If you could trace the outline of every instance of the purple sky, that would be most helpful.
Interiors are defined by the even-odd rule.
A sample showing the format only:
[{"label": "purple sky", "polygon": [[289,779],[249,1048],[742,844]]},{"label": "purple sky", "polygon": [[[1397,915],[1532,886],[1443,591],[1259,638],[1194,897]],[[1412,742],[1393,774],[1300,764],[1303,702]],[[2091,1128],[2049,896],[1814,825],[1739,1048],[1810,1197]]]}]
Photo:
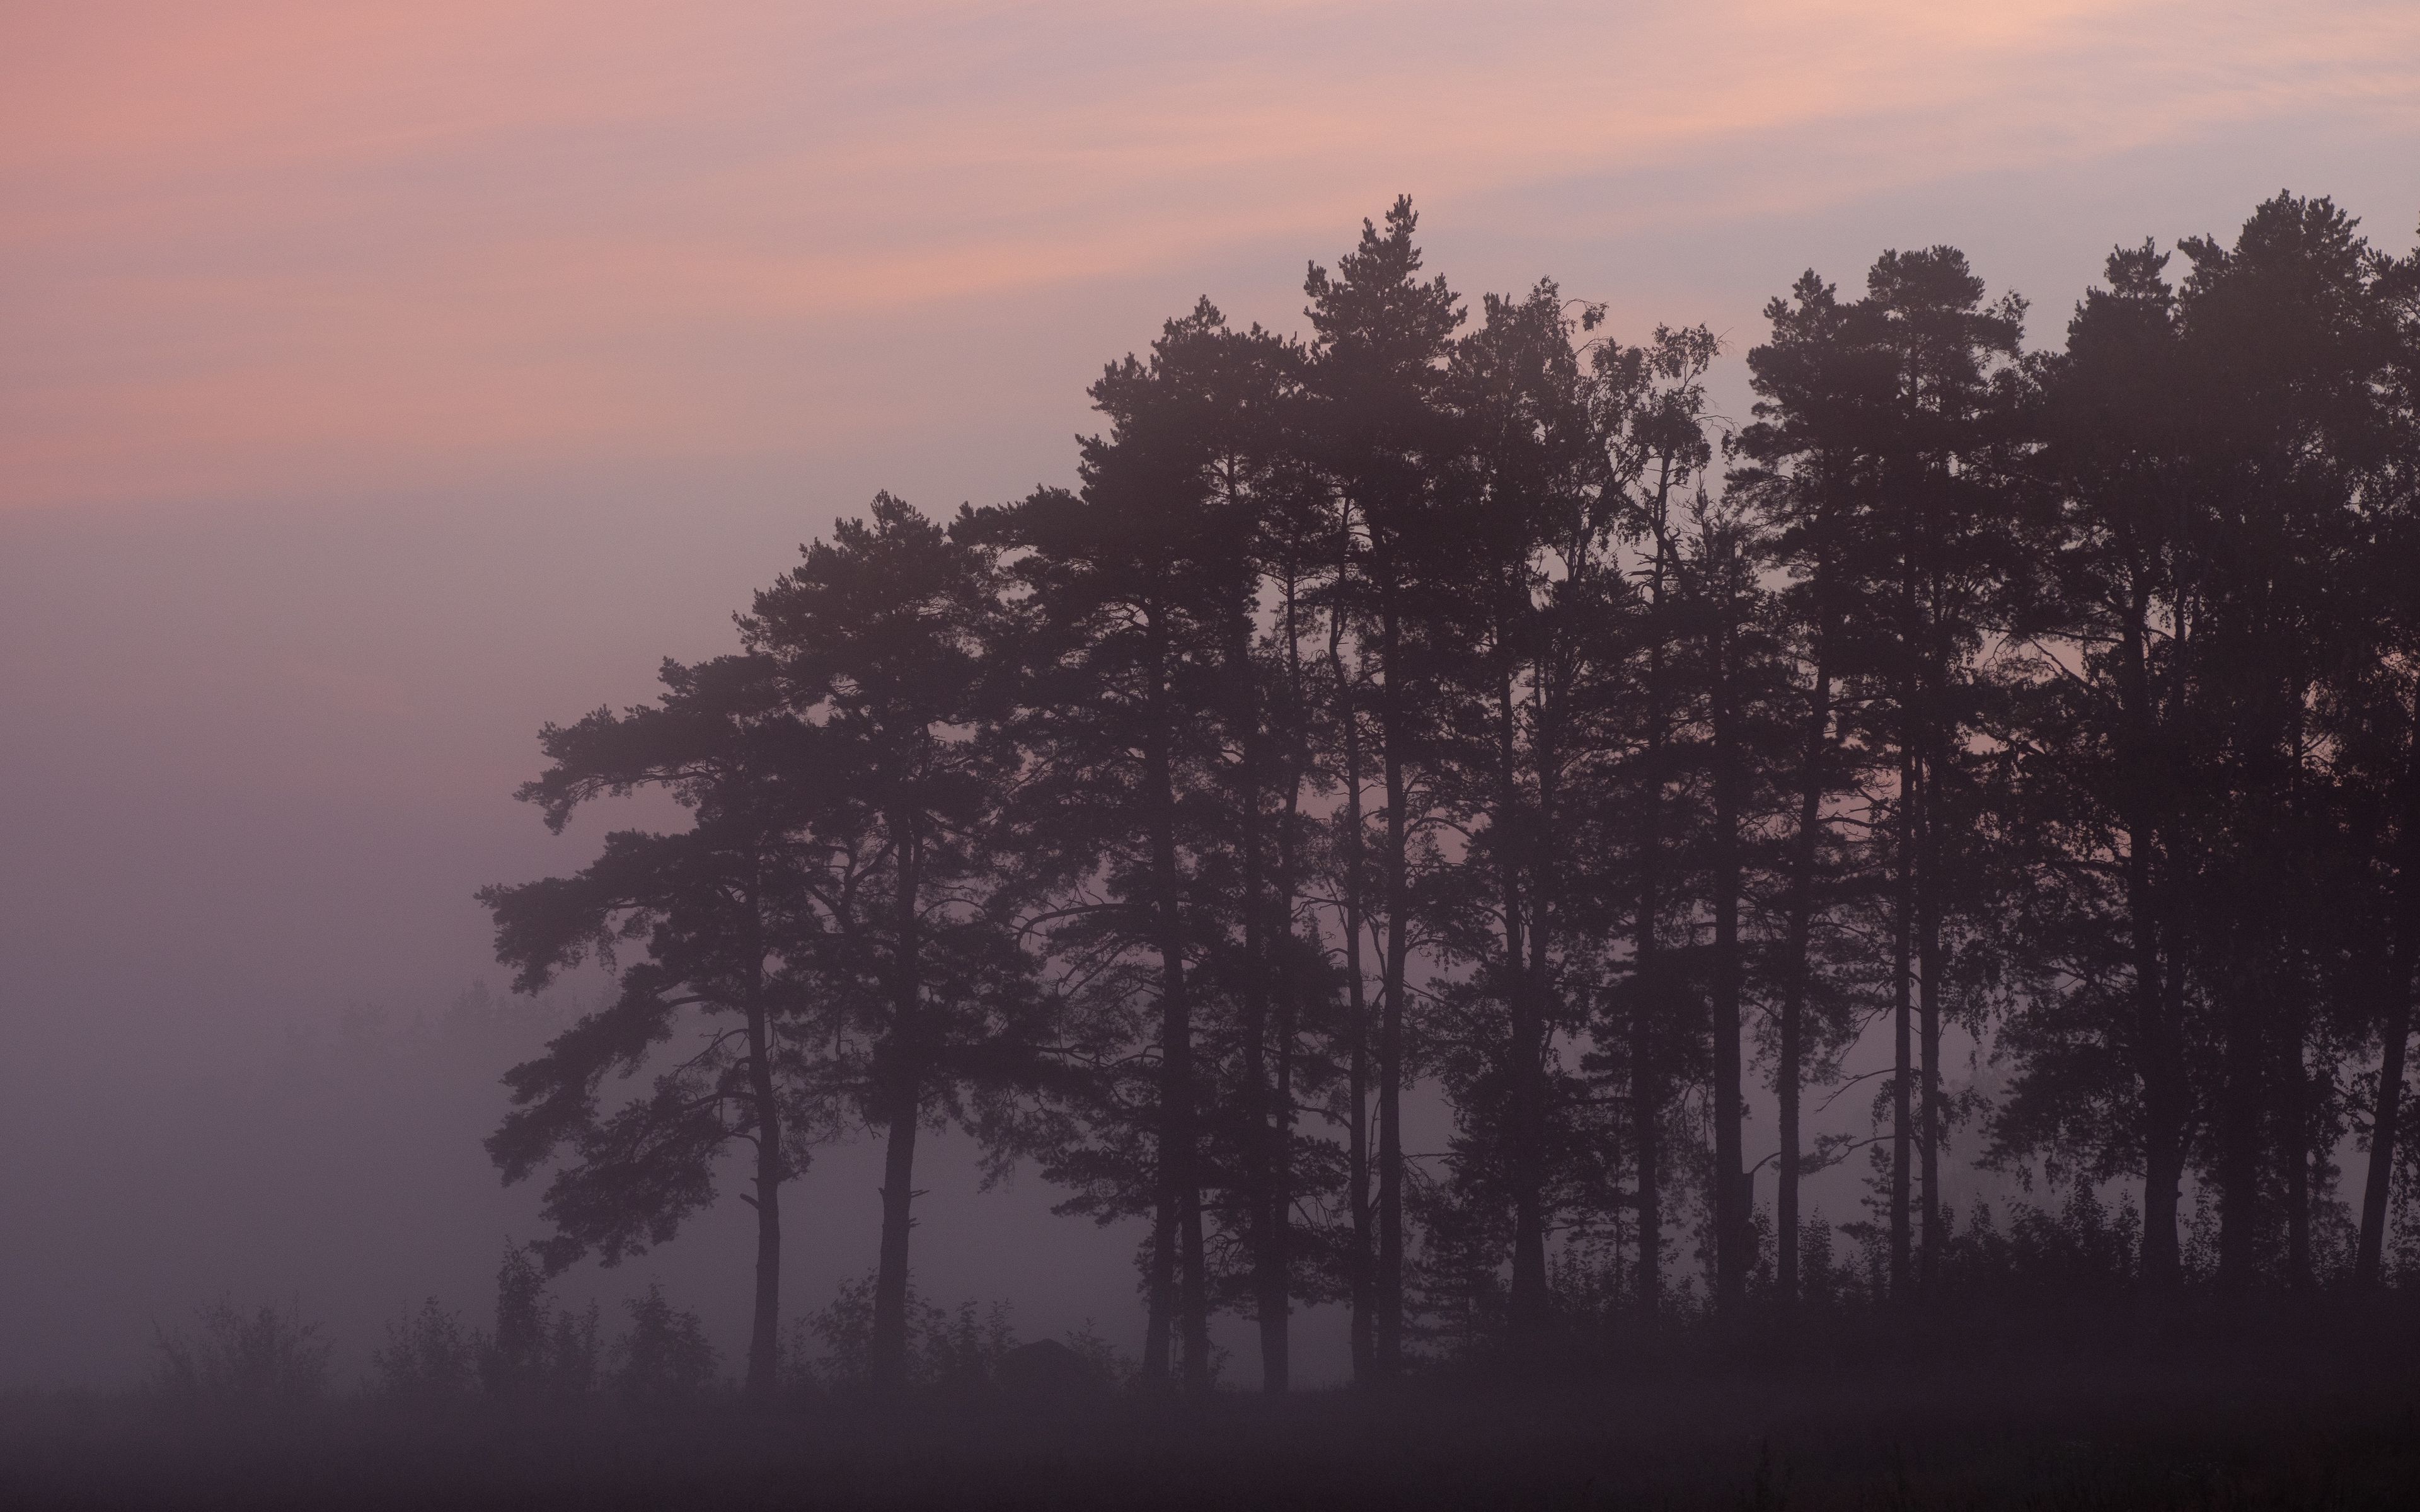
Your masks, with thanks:
[{"label": "purple sky", "polygon": [[[2050,341],[2111,243],[2228,230],[2279,186],[2334,194],[2399,252],[2420,208],[2420,9],[2406,4],[1024,5],[231,0],[96,4],[0,4],[0,1378],[110,1380],[139,1368],[149,1324],[214,1293],[299,1295],[365,1346],[378,1319],[431,1288],[476,1306],[503,1228],[532,1231],[524,1196],[494,1194],[475,1145],[493,1103],[484,1041],[426,1073],[456,1093],[321,1107],[286,1085],[353,1003],[434,1015],[489,966],[473,887],[581,865],[600,825],[554,841],[506,795],[534,768],[536,724],[646,695],[657,658],[717,653],[749,592],[879,486],[932,507],[998,500],[1069,474],[1088,379],[1204,292],[1236,316],[1297,330],[1303,261],[1331,259],[1398,191],[1416,195],[1433,264],[1470,295],[1555,274],[1569,293],[1610,301],[1617,335],[1702,318],[1733,343],[1718,393],[1737,411],[1759,306],[1809,264],[1851,285],[1879,249],[1947,240],[2035,301],[2034,340]],[[1051,1328],[1093,1288],[1125,1301],[1123,1242],[1073,1225],[1046,1266],[1032,1187],[929,1218],[944,1295],[1016,1295]],[[871,1259],[869,1188],[840,1156],[797,1271],[801,1311]],[[286,1183],[245,1164],[253,1125],[375,1157],[395,1185],[348,1184],[333,1154]],[[724,1282],[719,1229],[691,1243],[697,1303]]]}]

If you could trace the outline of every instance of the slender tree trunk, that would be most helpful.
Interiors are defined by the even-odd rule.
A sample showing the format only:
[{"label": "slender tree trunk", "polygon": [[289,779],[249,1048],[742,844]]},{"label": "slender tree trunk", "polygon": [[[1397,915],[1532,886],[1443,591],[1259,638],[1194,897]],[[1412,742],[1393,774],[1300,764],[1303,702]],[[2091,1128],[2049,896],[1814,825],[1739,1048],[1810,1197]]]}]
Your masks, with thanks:
[{"label": "slender tree trunk", "polygon": [[2178,1214],[2184,1164],[2185,1089],[2179,1048],[2170,1020],[2147,825],[2130,827],[2127,887],[2143,1100],[2145,1191],[2140,1265],[2145,1288],[2155,1294],[2171,1295],[2183,1285]]},{"label": "slender tree trunk", "polygon": [[1171,1337],[1175,1324],[1177,1211],[1175,1182],[1166,1161],[1160,1160],[1155,1174],[1153,1226],[1147,1273],[1147,1322],[1141,1370],[1142,1381],[1149,1390],[1167,1390],[1172,1375]]},{"label": "slender tree trunk", "polygon": [[783,1129],[771,1059],[772,1039],[764,995],[761,955],[750,989],[748,1015],[749,1072],[756,1156],[752,1202],[758,1221],[753,1298],[746,1389],[750,1396],[761,1402],[777,1392],[780,1312],[781,1231],[780,1191],[786,1175],[783,1156]]},{"label": "slender tree trunk", "polygon": [[1735,1321],[1744,1305],[1753,1234],[1744,1171],[1740,941],[1738,932],[1741,888],[1739,837],[1740,779],[1732,683],[1731,603],[1722,605],[1723,621],[1714,627],[1709,732],[1714,747],[1714,920],[1715,939],[1712,1011],[1714,1130],[1714,1201],[1717,1309],[1722,1316]]},{"label": "slender tree trunk", "polygon": [[1278,1118],[1270,1065],[1270,950],[1262,828],[1262,719],[1256,671],[1250,659],[1251,621],[1239,611],[1231,619],[1227,656],[1236,688],[1234,717],[1239,755],[1236,785],[1242,893],[1238,903],[1243,933],[1243,1003],[1245,1232],[1248,1240],[1264,1392],[1284,1391],[1287,1318],[1281,1250],[1276,1248],[1276,1150],[1270,1136]]},{"label": "slender tree trunk", "polygon": [[[2415,943],[2420,941],[2420,875],[2416,875],[2407,849],[2405,863],[2398,870],[2397,916],[2380,1011],[2381,1056],[2379,1083],[2373,1105],[2370,1147],[2366,1173],[2353,1282],[2356,1291],[2376,1291],[2382,1278],[2383,1238],[2390,1209],[2391,1182],[2400,1122],[2410,1034]],[[2420,739],[2414,739],[2414,761],[2420,761]]]},{"label": "slender tree trunk", "polygon": [[2287,1281],[2289,1290],[2307,1291],[2312,1284],[2310,1229],[2311,1226],[2313,1125],[2310,1074],[2305,1059],[2308,1036],[2307,1017],[2298,979],[2291,989],[2295,1001],[2280,1045],[2281,1137],[2279,1143],[2284,1159],[2288,1233]]},{"label": "slender tree trunk", "polygon": [[1283,582],[1283,620],[1287,652],[1286,731],[1289,746],[1282,782],[1285,794],[1278,838],[1276,972],[1270,1075],[1271,1105],[1266,1134],[1265,1180],[1262,1221],[1258,1306],[1265,1392],[1283,1393],[1290,1387],[1292,1143],[1295,1117],[1292,1075],[1295,1050],[1299,984],[1295,959],[1298,878],[1297,838],[1301,795],[1307,761],[1304,741],[1305,706],[1298,612],[1298,585],[1290,563]]},{"label": "slender tree trunk", "polygon": [[1826,780],[1824,754],[1829,740],[1831,681],[1827,659],[1828,630],[1819,628],[1801,764],[1797,825],[1792,841],[1788,908],[1788,942],[1775,1075],[1778,1103],[1779,1147],[1776,1203],[1776,1285],[1784,1318],[1791,1317],[1799,1303],[1802,1149],[1801,1103],[1805,1075],[1804,1022],[1810,974],[1813,903]]},{"label": "slender tree trunk", "polygon": [[[1156,941],[1161,966],[1160,1072],[1156,1203],[1160,1230],[1154,1238],[1154,1305],[1160,1318],[1173,1317],[1184,1346],[1184,1378],[1188,1390],[1207,1389],[1206,1288],[1202,1273],[1202,1236],[1198,1181],[1195,1170],[1192,1053],[1175,831],[1171,712],[1167,703],[1165,630],[1155,609],[1150,629],[1151,727],[1146,742]],[[1169,1295],[1171,1270],[1181,1270],[1174,1298]],[[1155,1328],[1155,1342],[1164,1350],[1164,1328]]]},{"label": "slender tree trunk", "polygon": [[1929,1299],[1936,1293],[1940,1260],[1946,1242],[1941,1196],[1940,1157],[1943,1128],[1940,1056],[1942,1029],[1943,965],[1940,939],[1941,891],[1940,836],[1936,814],[1941,765],[1937,751],[1918,765],[1916,959],[1918,974],[1918,1036],[1920,1092],[1918,1133],[1922,1188],[1918,1293]]},{"label": "slender tree trunk", "polygon": [[[2280,911],[2285,935],[2284,965],[2288,1009],[2280,1045],[2279,1086],[2282,1095],[2283,1147],[2290,1161],[2285,1172],[2288,1208],[2288,1285],[2294,1291],[2306,1291],[2312,1285],[2311,1237],[2314,1144],[2318,1132],[2308,1053],[2311,1031],[2311,965],[2304,908],[2317,879],[2306,872],[2289,891]],[[2297,686],[2292,694],[2288,743],[2287,810],[2289,842],[2287,854],[2299,861],[2309,855],[2313,827],[2304,810],[2309,753],[2303,712],[2307,690]]]},{"label": "slender tree trunk", "polygon": [[894,949],[892,1017],[885,1067],[887,1134],[881,1228],[871,1345],[874,1387],[878,1395],[894,1395],[907,1384],[910,1235],[912,1230],[913,1168],[921,1105],[922,1073],[920,949],[918,920],[920,839],[913,818],[895,813],[887,820],[898,861],[893,916]]},{"label": "slender tree trunk", "polygon": [[2153,1295],[2169,1296],[2181,1289],[2183,1278],[2179,1220],[2189,1096],[2170,982],[2176,939],[2165,924],[2155,864],[2161,830],[2150,805],[2170,800],[2162,791],[2164,753],[2157,737],[2148,651],[2151,631],[2149,591],[2137,587],[2128,605],[2123,625],[2120,693],[2125,729],[2124,760],[2138,776],[2124,801],[2127,856],[2124,881],[2142,1096],[2145,1187],[2140,1257],[2143,1287]]},{"label": "slender tree trunk", "polygon": [[1275,1005],[1271,1086],[1273,1104],[1268,1131],[1267,1183],[1259,1311],[1264,1391],[1282,1394],[1290,1388],[1292,1137],[1295,1121],[1292,1077],[1295,1049],[1297,974],[1294,961],[1294,902],[1293,871],[1290,859],[1282,862],[1286,876],[1282,887],[1289,924],[1279,940],[1280,950]]},{"label": "slender tree trunk", "polygon": [[1335,605],[1331,614],[1328,647],[1342,729],[1344,807],[1341,851],[1347,1002],[1348,1198],[1352,1241],[1346,1265],[1350,1307],[1350,1349],[1355,1382],[1367,1383],[1375,1377],[1375,1280],[1373,1259],[1374,1219],[1369,1128],[1371,1070],[1365,977],[1361,958],[1364,906],[1362,779],[1358,710],[1342,653],[1345,588],[1350,563],[1350,525],[1342,534]]},{"label": "slender tree trunk", "polygon": [[912,1077],[894,1072],[894,1084],[890,1093],[882,1200],[883,1217],[878,1261],[872,1343],[875,1389],[878,1395],[892,1396],[906,1386],[908,1359],[907,1316],[908,1297],[913,1167],[918,1131],[918,1098]]},{"label": "slender tree trunk", "polygon": [[2414,687],[2414,719],[2406,732],[2406,757],[2395,848],[2396,871],[2391,935],[2386,953],[2387,975],[2379,1007],[2381,1045],[2381,1075],[2373,1106],[2370,1148],[2366,1173],[2353,1283],[2356,1291],[2374,1291],[2381,1282],[2383,1241],[2400,1120],[2411,1017],[2415,956],[2420,956],[2420,687]]},{"label": "slender tree trunk", "polygon": [[1915,863],[1916,757],[1913,749],[1902,740],[1894,825],[1894,1072],[1892,1084],[1892,1112],[1890,1234],[1890,1276],[1893,1300],[1904,1301],[1909,1293],[1912,1266],[1911,1192],[1912,1160],[1912,956],[1916,883]]},{"label": "slender tree trunk", "polygon": [[1637,900],[1634,941],[1634,991],[1628,1021],[1629,1099],[1636,1165],[1637,1255],[1635,1304],[1643,1320],[1652,1321],[1660,1312],[1663,1216],[1660,1187],[1660,1140],[1664,1090],[1657,1030],[1669,1007],[1660,950],[1664,786],[1666,781],[1665,594],[1668,550],[1666,525],[1670,473],[1668,462],[1658,491],[1654,520],[1655,550],[1648,606],[1652,638],[1647,682]]},{"label": "slender tree trunk", "polygon": [[1512,1333],[1524,1346],[1532,1345],[1546,1332],[1549,1311],[1544,1247],[1542,1030],[1528,971],[1521,869],[1526,848],[1515,764],[1517,760],[1516,702],[1502,625],[1498,627],[1497,793],[1497,868],[1505,948],[1502,968],[1509,1010],[1508,1073],[1512,1080],[1512,1121],[1511,1160],[1514,1219],[1509,1304]]},{"label": "slender tree trunk", "polygon": [[[2266,1089],[2263,1023],[2256,1006],[2258,988],[2239,977],[2226,985],[2225,1072],[2219,1119],[2217,1173],[2220,1201],[2218,1279],[2221,1288],[2237,1293],[2250,1291],[2257,1278],[2261,1119]],[[2242,953],[2247,942],[2239,942],[2235,953]]]},{"label": "slender tree trunk", "polygon": [[[1536,1117],[1542,1181],[1545,1174],[1547,1136],[1556,1115],[1553,1085],[1546,1074],[1558,1016],[1552,969],[1552,933],[1557,924],[1554,823],[1559,813],[1559,717],[1544,657],[1533,691],[1532,759],[1538,795],[1524,835],[1529,887],[1527,934],[1528,957],[1525,985],[1534,1026],[1531,1032],[1536,1060]],[[1546,1216],[1541,1196],[1539,1278],[1544,1321],[1551,1329],[1556,1301],[1545,1279],[1543,1234]]]},{"label": "slender tree trunk", "polygon": [[2397,979],[2403,986],[2392,992],[2382,1014],[2382,1050],[2380,1082],[2373,1107],[2370,1147],[2365,1177],[2362,1211],[2355,1263],[2354,1287],[2357,1291],[2374,1292],[2381,1283],[2383,1239],[2390,1205],[2392,1173],[2400,1128],[2411,1013],[2409,956],[2398,940]]},{"label": "slender tree trunk", "polygon": [[1393,584],[1388,584],[1381,616],[1385,681],[1381,689],[1382,763],[1387,802],[1385,893],[1387,931],[1377,1060],[1377,1193],[1378,1221],[1376,1365],[1381,1374],[1391,1377],[1401,1370],[1404,1306],[1404,1156],[1400,1133],[1410,919],[1406,809],[1409,799],[1404,756],[1409,734],[1402,703],[1401,632]]},{"label": "slender tree trunk", "polygon": [[1183,1269],[1179,1295],[1184,1357],[1182,1380],[1187,1395],[1198,1397],[1209,1396],[1214,1384],[1208,1329],[1209,1304],[1202,1204],[1198,1174],[1180,1184],[1178,1195],[1178,1233]]}]

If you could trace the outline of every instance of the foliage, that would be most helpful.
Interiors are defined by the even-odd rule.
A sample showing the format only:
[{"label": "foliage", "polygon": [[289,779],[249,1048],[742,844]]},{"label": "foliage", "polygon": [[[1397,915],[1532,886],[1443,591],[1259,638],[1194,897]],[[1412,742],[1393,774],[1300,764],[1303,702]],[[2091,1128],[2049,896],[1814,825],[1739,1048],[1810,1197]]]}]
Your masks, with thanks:
[{"label": "foliage", "polygon": [[612,1346],[610,1384],[622,1398],[639,1405],[660,1406],[690,1400],[709,1390],[718,1380],[719,1358],[696,1313],[674,1307],[659,1284],[651,1284],[644,1295],[626,1304],[630,1320],[628,1330]]},{"label": "foliage", "polygon": [[376,1391],[398,1401],[424,1403],[446,1402],[468,1396],[481,1384],[486,1341],[476,1334],[464,1331],[459,1315],[444,1307],[434,1297],[388,1324],[386,1344],[372,1353],[371,1369]]},{"label": "foliage", "polygon": [[292,1306],[283,1311],[268,1304],[248,1311],[225,1299],[197,1309],[193,1334],[174,1328],[159,1333],[152,1385],[164,1396],[188,1402],[277,1406],[291,1406],[317,1400],[328,1391],[331,1347],[318,1322],[303,1322]]},{"label": "foliage", "polygon": [[[2024,349],[2026,306],[1949,245],[1884,251],[1848,290],[1810,270],[1767,305],[1744,424],[1711,410],[1712,331],[1666,325],[1630,345],[1550,279],[1469,302],[1425,265],[1408,199],[1305,279],[1307,338],[1235,327],[1206,299],[1101,374],[1073,484],[938,521],[883,492],[752,599],[733,655],[665,669],[658,702],[544,730],[548,770],[521,791],[555,829],[590,800],[654,788],[685,807],[686,830],[613,832],[582,872],[483,893],[522,987],[592,959],[614,971],[618,995],[507,1077],[516,1102],[489,1148],[509,1180],[551,1167],[543,1265],[642,1253],[719,1197],[731,1155],[750,1156],[759,1260],[748,1380],[778,1383],[780,1196],[818,1141],[861,1124],[886,1143],[877,1268],[805,1324],[828,1380],[889,1389],[985,1379],[1014,1342],[1004,1317],[931,1309],[909,1288],[919,1133],[953,1123],[978,1136],[992,1172],[1032,1159],[1081,1217],[1141,1221],[1142,1382],[1210,1390],[1216,1310],[1257,1326],[1264,1387],[1286,1386],[1292,1308],[1344,1300],[1357,1378],[1393,1375],[1422,1354],[1530,1356],[1640,1329],[2006,1297],[2375,1285],[2411,1263],[2404,1071],[2420,930],[2420,259],[2380,253],[2332,201],[2278,194],[2221,239],[2118,249],[2051,350]],[[1971,1130],[1988,1165],[2067,1193],[2055,1209],[1952,1211],[1956,1154]],[[1837,1227],[1804,1207],[1809,1176],[1864,1149],[1867,1210]],[[1450,1110],[1440,1148],[1406,1148],[1406,1102]],[[2335,1197],[2348,1138],[2373,1146],[2358,1209]],[[534,1359],[540,1326],[499,1318],[498,1351]],[[1776,1113],[1766,1161],[1748,1149],[1760,1084]],[[1809,1127],[1854,1085],[1863,1128]]]}]

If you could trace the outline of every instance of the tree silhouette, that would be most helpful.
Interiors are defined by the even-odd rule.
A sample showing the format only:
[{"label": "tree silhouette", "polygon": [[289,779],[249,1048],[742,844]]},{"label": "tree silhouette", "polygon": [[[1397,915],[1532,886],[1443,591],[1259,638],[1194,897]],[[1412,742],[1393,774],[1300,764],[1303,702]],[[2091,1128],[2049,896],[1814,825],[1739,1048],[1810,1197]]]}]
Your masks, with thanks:
[{"label": "tree silhouette", "polygon": [[[570,727],[547,726],[540,742],[553,764],[520,792],[560,834],[578,807],[601,795],[664,789],[693,815],[690,828],[673,835],[627,830],[608,835],[602,856],[579,874],[481,891],[496,921],[498,957],[516,969],[516,987],[533,992],[594,953],[614,966],[616,949],[642,946],[646,958],[617,969],[617,995],[506,1076],[516,1106],[488,1146],[508,1181],[520,1180],[564,1150],[572,1156],[548,1186],[545,1213],[557,1231],[542,1247],[549,1269],[559,1270],[594,1246],[609,1264],[671,1239],[690,1214],[716,1197],[716,1161],[735,1142],[752,1147],[758,1238],[748,1381],[752,1394],[770,1393],[777,1372],[782,1193],[830,1119],[824,1071],[798,1031],[815,970],[799,934],[801,863],[792,839],[816,795],[810,733],[788,711],[769,660],[732,656],[693,667],[666,662],[659,704],[594,713]],[[602,1082],[657,1068],[650,1094],[610,1109],[599,1104]],[[695,1037],[679,1039],[690,1018],[700,1020]]]},{"label": "tree silhouette", "polygon": [[773,668],[788,709],[815,734],[824,786],[811,835],[824,857],[808,890],[815,937],[830,941],[827,971],[843,1025],[863,1036],[862,1107],[886,1138],[881,1232],[871,1347],[875,1386],[889,1392],[906,1381],[914,1166],[918,1132],[928,1117],[965,1116],[968,1095],[999,1091],[1032,1066],[1039,1039],[1028,962],[1017,946],[991,846],[1015,753],[989,736],[994,680],[986,656],[1000,608],[993,553],[950,534],[888,493],[876,496],[866,519],[838,521],[831,540],[804,547],[800,564],[758,595],[740,626],[746,646]]},{"label": "tree silhouette", "polygon": [[[1075,483],[936,523],[883,493],[755,599],[734,656],[666,669],[659,702],[543,732],[549,771],[522,790],[558,831],[590,799],[657,788],[687,808],[684,831],[616,831],[579,874],[489,890],[501,955],[531,989],[596,956],[617,994],[508,1077],[516,1106],[489,1146],[510,1180],[553,1161],[547,1264],[659,1243],[712,1196],[727,1151],[752,1149],[760,1249],[750,1386],[773,1381],[781,1191],[855,1114],[885,1139],[882,1236],[862,1333],[870,1383],[893,1394],[912,1381],[910,1242],[919,1130],[954,1120],[977,1134],[991,1170],[1032,1158],[1078,1215],[1139,1223],[1146,1383],[1208,1393],[1219,1310],[1252,1319],[1264,1390],[1288,1389],[1298,1304],[1343,1301],[1357,1381],[1394,1377],[1435,1350],[1506,1350],[1524,1361],[1693,1315],[1792,1327],[1823,1309],[2032,1293],[2386,1284],[2420,936],[2420,259],[2380,255],[2331,202],[2278,195],[2233,239],[2117,249],[2054,351],[2021,351],[2022,301],[1991,297],[1957,248],[1883,253],[1851,301],[1810,270],[1773,302],[1746,360],[1756,409],[1735,432],[1708,409],[1713,332],[1668,326],[1627,346],[1551,280],[1465,307],[1424,266],[1408,199],[1306,284],[1308,341],[1233,326],[1206,299],[1100,377]],[[2065,1205],[2009,1221],[1950,1211],[1952,1128],[1979,1107],[1987,1163],[2066,1188]],[[1868,1277],[1844,1273],[1806,1182],[1855,1148],[1874,1165]],[[1811,1134],[1809,1093],[1872,1081],[1871,1134]],[[1405,1148],[1405,1101],[1435,1096],[1451,1119],[1442,1151]],[[2369,1143],[2357,1227],[2334,1196],[2345,1137]],[[1777,1113],[1772,1153],[1752,1159],[1760,1085]],[[1949,1085],[1961,1033],[1975,1041],[1978,1086]],[[2193,1196],[2215,1200],[2214,1247],[2187,1231]],[[1674,1260],[1700,1219],[1703,1290]],[[1888,1064],[1850,1074],[1869,1030],[1889,1040]]]}]

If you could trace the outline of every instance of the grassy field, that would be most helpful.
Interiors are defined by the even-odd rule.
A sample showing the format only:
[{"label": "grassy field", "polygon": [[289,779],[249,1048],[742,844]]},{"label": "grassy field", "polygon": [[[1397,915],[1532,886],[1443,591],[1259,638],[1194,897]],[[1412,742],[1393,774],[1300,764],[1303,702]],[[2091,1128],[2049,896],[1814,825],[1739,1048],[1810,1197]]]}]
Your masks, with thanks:
[{"label": "grassy field", "polygon": [[2409,1324],[2315,1314],[2248,1328],[2190,1319],[2029,1325],[2022,1319],[1892,1339],[1848,1332],[1802,1340],[1787,1358],[1689,1344],[1555,1378],[1477,1372],[1428,1378],[1387,1391],[1303,1394],[1277,1402],[1234,1393],[1197,1406],[1122,1397],[1050,1407],[978,1395],[905,1403],[886,1412],[841,1400],[799,1398],[765,1411],[719,1397],[649,1413],[604,1401],[505,1410],[475,1401],[416,1410],[362,1397],[280,1411],[178,1406],[143,1396],[19,1396],[0,1409],[0,1504],[15,1507],[945,1507],[2397,1508],[2420,1504],[2420,1381]]}]

